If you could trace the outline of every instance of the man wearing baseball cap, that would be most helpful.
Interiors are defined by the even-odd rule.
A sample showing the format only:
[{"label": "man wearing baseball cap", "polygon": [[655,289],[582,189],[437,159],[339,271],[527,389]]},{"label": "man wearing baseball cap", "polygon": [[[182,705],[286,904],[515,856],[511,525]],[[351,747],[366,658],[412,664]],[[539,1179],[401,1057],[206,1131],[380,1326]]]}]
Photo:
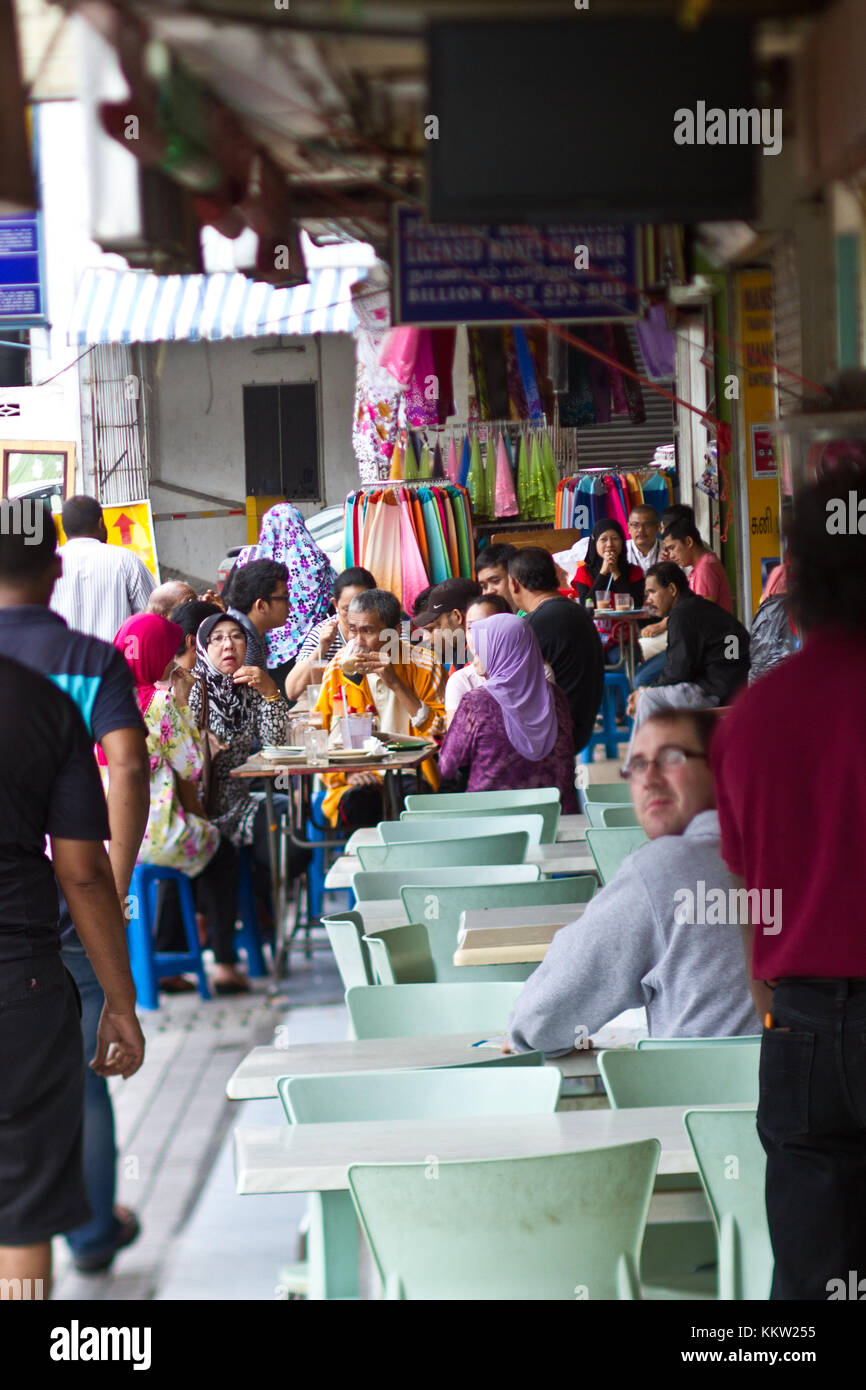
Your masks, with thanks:
[{"label": "man wearing baseball cap", "polygon": [[[465,632],[466,612],[470,604],[481,595],[481,586],[475,581],[460,577],[451,577],[432,587],[423,610],[415,614],[412,620],[412,628],[423,628],[431,632],[434,648],[445,666],[463,665],[465,661]],[[462,633],[464,638],[455,638],[456,633]]]}]

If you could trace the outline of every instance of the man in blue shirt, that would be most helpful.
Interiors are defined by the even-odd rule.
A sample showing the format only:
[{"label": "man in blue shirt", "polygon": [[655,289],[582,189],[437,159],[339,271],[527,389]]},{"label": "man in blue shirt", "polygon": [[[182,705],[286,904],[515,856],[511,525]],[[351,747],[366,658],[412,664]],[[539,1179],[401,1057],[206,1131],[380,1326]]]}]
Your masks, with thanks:
[{"label": "man in blue shirt", "polygon": [[[149,766],[145,731],[128,668],[120,652],[101,640],[73,631],[48,606],[61,566],[53,523],[45,526],[39,543],[17,532],[8,501],[0,501],[0,653],[50,678],[73,699],[93,740],[101,745],[108,765],[109,858],[119,899],[124,904],[149,813],[150,797]],[[137,1237],[139,1225],[133,1213],[114,1207],[116,1164],[113,1111],[105,1080],[88,1068],[85,1085],[85,1177],[93,1221],[67,1234],[76,1266],[82,1273],[107,1269],[117,1250]],[[105,997],[73,925],[65,903],[61,902],[62,959],[77,983],[82,1000],[82,1027],[86,1056],[95,1054],[97,1025]]]}]

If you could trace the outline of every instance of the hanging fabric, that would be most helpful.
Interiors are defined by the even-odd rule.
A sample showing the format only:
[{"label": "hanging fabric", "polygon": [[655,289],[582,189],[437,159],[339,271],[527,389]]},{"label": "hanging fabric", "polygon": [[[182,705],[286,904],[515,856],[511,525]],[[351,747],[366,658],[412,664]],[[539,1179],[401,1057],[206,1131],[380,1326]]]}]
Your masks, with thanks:
[{"label": "hanging fabric", "polygon": [[387,484],[350,493],[346,500],[344,512],[344,542],[346,567],[359,564],[372,571],[379,587],[388,589],[399,598],[405,611],[410,612],[415,599],[424,588],[453,576],[473,577],[474,569],[471,505],[467,491],[449,483],[416,482],[404,484]]}]

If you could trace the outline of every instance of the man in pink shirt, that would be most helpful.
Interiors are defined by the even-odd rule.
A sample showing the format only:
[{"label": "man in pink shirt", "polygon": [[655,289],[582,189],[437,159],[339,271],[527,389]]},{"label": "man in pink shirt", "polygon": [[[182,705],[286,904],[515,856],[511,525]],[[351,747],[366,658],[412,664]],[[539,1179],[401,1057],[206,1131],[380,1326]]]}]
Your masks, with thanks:
[{"label": "man in pink shirt", "polygon": [[662,534],[661,540],[666,558],[688,571],[691,566],[689,585],[693,593],[719,604],[728,614],[733,614],[733,602],[729,583],[725,569],[713,551],[704,545],[694,522],[687,519],[680,519],[672,522]]}]

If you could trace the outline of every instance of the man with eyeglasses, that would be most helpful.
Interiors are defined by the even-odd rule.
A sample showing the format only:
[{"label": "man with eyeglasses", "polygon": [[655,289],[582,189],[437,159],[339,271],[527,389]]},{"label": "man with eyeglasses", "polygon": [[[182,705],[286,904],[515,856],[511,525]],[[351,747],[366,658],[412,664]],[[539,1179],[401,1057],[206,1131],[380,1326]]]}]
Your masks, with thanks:
[{"label": "man with eyeglasses", "polygon": [[528,979],[514,1007],[509,1024],[510,1046],[517,1051],[540,1050],[549,1056],[564,1055],[626,1009],[646,1007],[650,1035],[661,1037],[731,1036],[758,1032],[758,1020],[746,976],[738,925],[730,922],[730,891],[738,884],[722,860],[714,781],[706,758],[717,720],[710,712],[665,710],[647,720],[636,735],[632,755],[624,771],[630,784],[635,812],[649,842],[626,857],[614,878],[591,900],[580,917],[557,932],[542,964]]},{"label": "man with eyeglasses", "polygon": [[246,664],[266,670],[268,653],[265,635],[269,630],[284,626],[287,620],[289,599],[287,584],[288,572],[286,564],[268,559],[253,561],[232,573],[227,615],[236,619],[243,627],[247,637]]}]

